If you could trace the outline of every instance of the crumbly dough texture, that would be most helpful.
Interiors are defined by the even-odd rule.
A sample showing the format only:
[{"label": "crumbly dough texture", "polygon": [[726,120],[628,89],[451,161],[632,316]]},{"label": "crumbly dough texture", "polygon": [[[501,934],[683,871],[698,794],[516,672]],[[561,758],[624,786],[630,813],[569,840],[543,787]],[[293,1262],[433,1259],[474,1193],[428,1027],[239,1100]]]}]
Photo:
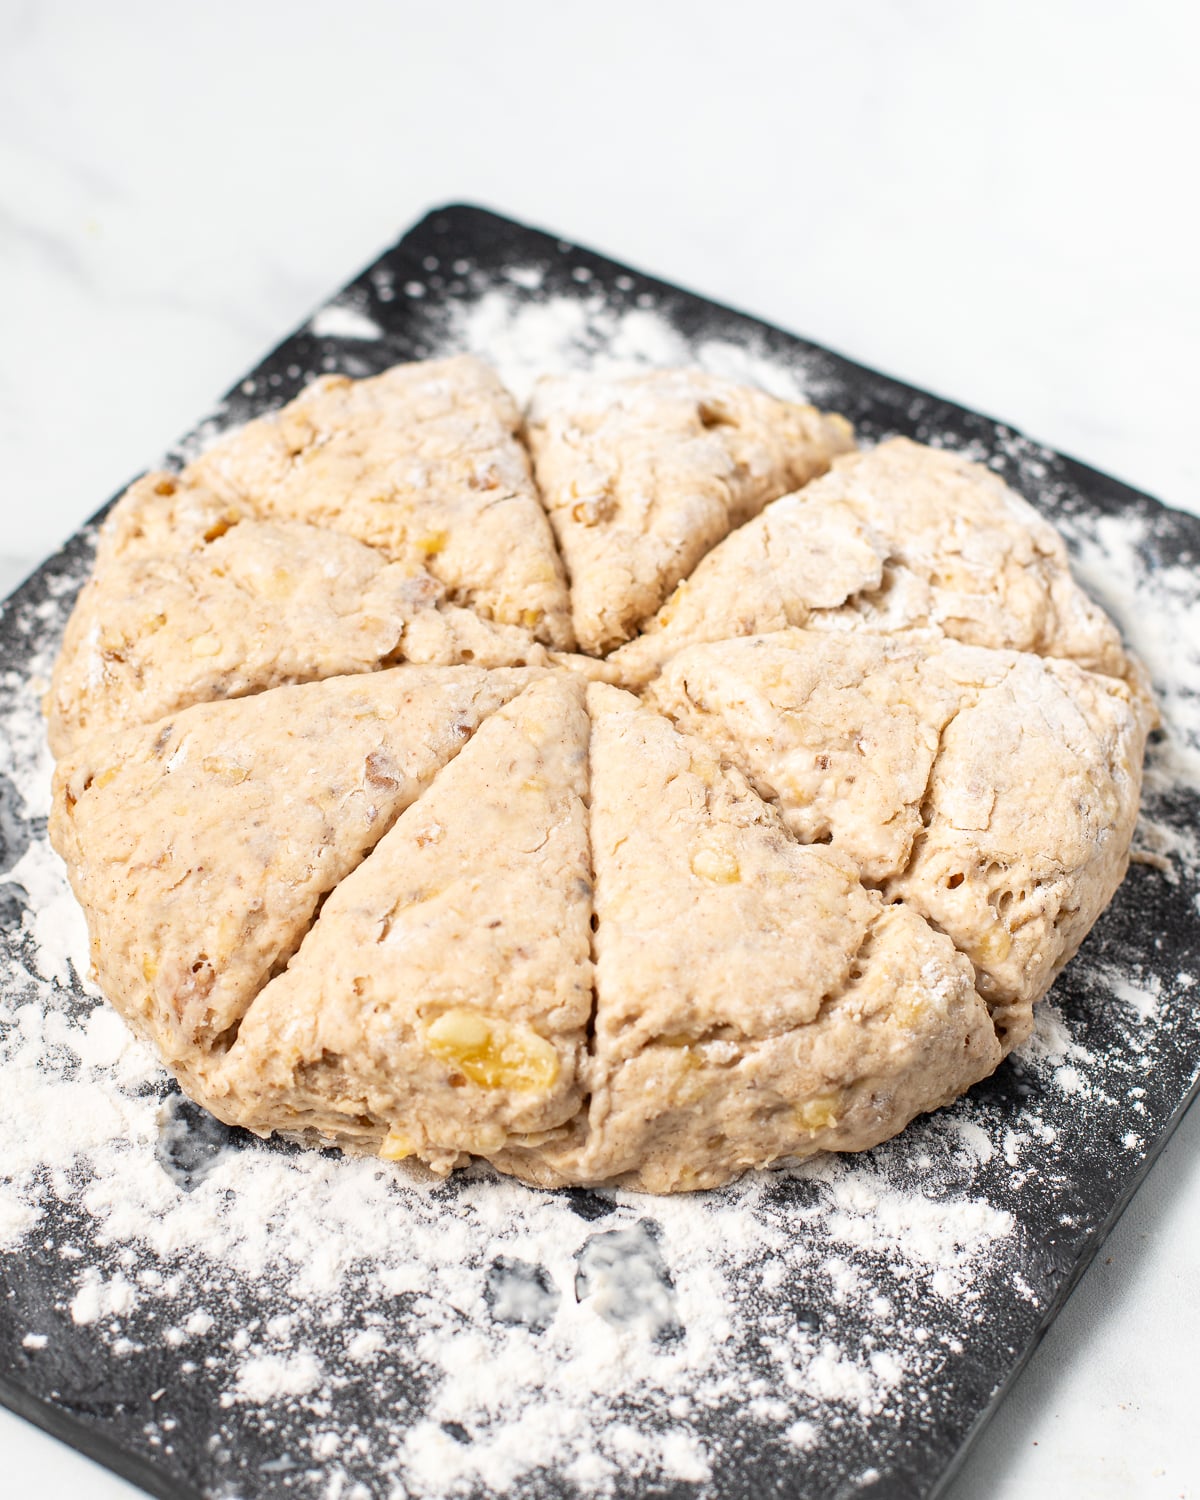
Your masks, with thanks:
[{"label": "crumbly dough texture", "polygon": [[287,688],[245,700],[195,705],[176,716],[91,739],[57,766],[50,836],[66,860],[90,922],[93,964],[105,993],[124,999],[123,1011],[181,1075],[201,1079],[212,1054],[221,1052],[260,989],[295,953],[323,897],[342,882],[463,746],[482,720],[528,683],[529,671],[402,667]]},{"label": "crumbly dough texture", "polygon": [[230,1124],[449,1170],[477,1156],[537,1186],[614,1183],[658,1193],[717,1186],[753,1166],[874,1145],[984,1078],[1031,1028],[1033,1008],[1111,898],[1127,866],[1153,703],[1114,626],[1074,583],[1060,538],[988,469],[899,438],[858,453],[843,420],[693,371],[543,380],[523,418],[488,366],[466,355],[355,380],[325,377],[281,411],[228,436],[180,474],[147,474],[117,503],[99,534],[95,570],[70,620],[45,706],[57,765],[50,830],[88,919],[97,980],[193,1096]]},{"label": "crumbly dough texture", "polygon": [[1146,702],[1122,680],[1084,671],[1073,662],[963,645],[927,631],[886,636],[793,630],[684,649],[647,694],[649,703],[747,770],[756,788],[778,808],[795,838],[842,851],[873,886],[927,918],[974,963],[977,984],[1009,1049],[1033,1029],[1032,1007],[1075,951],[1123,877],[1138,808],[1142,756],[1149,720]]},{"label": "crumbly dough texture", "polygon": [[[540,1142],[579,1112],[592,994],[591,932],[592,896],[587,817],[589,727],[582,679],[562,672],[535,684],[492,717],[423,798],[402,815],[374,852],[330,897],[291,966],[260,992],[213,1087],[216,1111],[258,1129],[270,1129],[284,1112],[304,1129],[365,1140],[391,1158],[419,1154],[439,1165],[453,1165],[461,1153],[492,1154],[511,1139]],[[380,1144],[375,1123],[387,1122],[388,1137]]]}]

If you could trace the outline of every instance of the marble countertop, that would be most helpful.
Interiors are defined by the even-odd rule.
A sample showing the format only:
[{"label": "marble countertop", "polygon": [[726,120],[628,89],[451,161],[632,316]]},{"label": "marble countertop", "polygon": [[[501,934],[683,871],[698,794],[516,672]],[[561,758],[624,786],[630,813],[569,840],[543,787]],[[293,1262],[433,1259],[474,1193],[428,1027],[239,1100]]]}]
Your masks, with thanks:
[{"label": "marble countertop", "polygon": [[[812,337],[874,366],[993,414],[1180,507],[1200,512],[1200,448],[1194,437],[1200,314],[1195,274],[1196,11],[1187,5],[1151,0],[1137,9],[1060,0],[995,7],[867,0],[840,8],[791,3],[567,6],[518,0],[433,7],[376,3],[176,6],[115,0],[104,6],[8,1],[0,9],[0,586],[14,584],[333,288],[435,203],[467,199],[537,223]],[[1198,1494],[1200,1114],[1178,1132],[944,1499],[1033,1500],[1055,1492],[1097,1500],[1173,1500]],[[138,1493],[1,1411],[0,1448],[12,1493],[111,1500]]]}]

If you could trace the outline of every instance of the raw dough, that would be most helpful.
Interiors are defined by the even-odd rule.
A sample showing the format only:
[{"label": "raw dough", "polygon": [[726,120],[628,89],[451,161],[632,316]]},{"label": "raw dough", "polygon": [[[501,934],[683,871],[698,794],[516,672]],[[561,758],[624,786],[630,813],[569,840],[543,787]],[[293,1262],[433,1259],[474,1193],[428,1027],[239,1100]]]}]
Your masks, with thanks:
[{"label": "raw dough", "polygon": [[931,920],[970,959],[1008,1051],[1032,1030],[1032,1006],[1076,949],[1124,877],[1140,798],[1142,752],[1151,720],[1148,701],[1120,680],[1031,654],[965,646],[930,633],[847,635],[795,630],[684,649],[671,660],[647,699],[746,769],[760,793],[776,802],[793,834],[805,843],[827,843],[851,857],[866,880]]},{"label": "raw dough", "polygon": [[983,1078],[1032,1025],[1032,1007],[1076,949],[1125,873],[1153,705],[1111,622],[1079,590],[1056,533],[986,469],[901,439],[829,462],[849,438],[842,422],[691,371],[541,385],[526,428],[572,584],[570,596],[509,398],[486,366],[465,357],[355,381],[323,380],[282,411],[226,439],[181,475],[150,474],[107,519],[46,702],[58,768],[50,832],[89,920],[95,971],[106,993],[194,1096],[231,1124],[450,1169],[477,1155],[536,1185],[612,1182],[656,1192],[708,1187],[785,1158],[872,1146]]},{"label": "raw dough", "polygon": [[683,734],[617,688],[590,687],[592,848],[596,885],[596,1040],[586,1134],[572,1149],[504,1154],[501,1164],[538,1182],[615,1180],[653,1192],[708,1187],[784,1156],[822,1150],[859,1150],[892,1136],[918,1112],[941,1105],[993,1070],[1002,1055],[984,1002],[974,988],[970,964],[918,916],[863,888],[852,862],[825,849],[799,845],[787,835],[781,817],[703,742]]},{"label": "raw dough", "polygon": [[560,544],[570,581],[575,636],[583,650],[600,654],[627,640],[710,548],[766,504],[825,471],[834,455],[852,447],[852,428],[842,419],[698,372],[668,370],[611,380],[567,376],[541,380],[534,391],[526,426],[538,482]]},{"label": "raw dough", "polygon": [[829,473],[796,494],[780,499],[714,549],[679,588],[641,635],[613,657],[631,686],[643,683],[682,645],[799,626],[884,632],[926,626],[967,643],[1070,658],[1093,670],[1121,676],[1130,669],[1114,625],[1072,579],[1063,541],[1043,519],[989,470],[950,453],[898,438],[837,460]]},{"label": "raw dough", "polygon": [[200,1079],[213,1051],[219,1054],[262,985],[293,956],[322,898],[349,874],[467,740],[482,718],[530,681],[528,671],[404,667],[285,689],[238,702],[196,705],[154,725],[94,738],[57,766],[50,836],[66,860],[90,926],[93,964],[102,987],[181,1075]]},{"label": "raw dough", "polygon": [[538,639],[561,649],[572,645],[565,579],[547,520],[530,477],[529,459],[517,436],[521,413],[492,370],[477,358],[466,356],[397,366],[374,378],[354,381],[342,376],[323,376],[278,414],[255,421],[216,444],[191,466],[192,474],[222,496],[271,518],[303,521],[343,532],[413,569],[426,566],[454,604],[469,606],[485,618],[531,630]]},{"label": "raw dough", "polygon": [[593,984],[590,952],[592,897],[587,828],[588,728],[582,680],[562,672],[531,687],[485,723],[469,746],[384,838],[374,854],[332,894],[291,966],[258,995],[206,1102],[232,1121],[267,1131],[279,1123],[366,1142],[392,1159],[417,1154],[438,1166],[453,1166],[461,1153],[495,1154],[514,1135],[535,1144],[578,1112]]},{"label": "raw dough", "polygon": [[[149,723],[192,704],[239,697],[279,685],[369,671],[404,655],[412,637],[423,644],[431,634],[421,615],[431,615],[439,636],[452,626],[438,606],[442,590],[425,571],[410,571],[348,537],[296,522],[257,522],[199,486],[158,473],[141,480],[122,498],[103,529],[96,568],[70,620],[46,705],[51,746],[58,756],[93,735],[132,724]],[[182,513],[188,521],[172,551],[167,518]],[[499,629],[469,616],[479,631]],[[426,646],[417,659],[427,660],[437,647]]]}]

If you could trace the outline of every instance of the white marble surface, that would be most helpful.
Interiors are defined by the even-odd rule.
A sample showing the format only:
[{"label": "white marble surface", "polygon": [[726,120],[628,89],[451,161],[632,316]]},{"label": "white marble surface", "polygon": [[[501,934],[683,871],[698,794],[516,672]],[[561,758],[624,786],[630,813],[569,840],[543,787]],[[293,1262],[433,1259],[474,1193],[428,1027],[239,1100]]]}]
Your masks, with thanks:
[{"label": "white marble surface", "polygon": [[[529,219],[810,335],[860,359],[993,413],[1180,506],[1200,511],[1195,421],[1200,314],[1196,283],[1197,13],[1189,3],[959,3],[743,4],[357,3],[57,4],[0,0],[0,583],[31,567],[331,289],[434,203],[469,198]],[[1187,1120],[947,1495],[947,1500],[1034,1500],[1053,1493],[1109,1500],[1198,1494],[1200,1115]],[[3,1493],[111,1500],[134,1492],[2,1412]]]}]

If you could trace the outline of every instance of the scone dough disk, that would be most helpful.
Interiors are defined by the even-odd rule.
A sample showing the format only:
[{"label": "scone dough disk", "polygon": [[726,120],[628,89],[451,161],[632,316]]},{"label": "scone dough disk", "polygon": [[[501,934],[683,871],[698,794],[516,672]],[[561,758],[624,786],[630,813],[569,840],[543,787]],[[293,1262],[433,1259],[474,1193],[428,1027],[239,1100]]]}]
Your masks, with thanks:
[{"label": "scone dough disk", "polygon": [[95,570],[69,623],[46,705],[57,765],[50,833],[86,914],[100,986],[193,1096],[229,1124],[448,1170],[477,1157],[538,1186],[613,1183],[655,1192],[714,1187],[752,1167],[877,1144],[990,1073],[1032,1026],[1033,1009],[1115,892],[1127,866],[1153,703],[1114,626],[1075,583],[1057,534],[989,470],[900,438],[859,453],[843,420],[693,371],[542,381],[524,418],[487,365],[466,355],[355,380],[324,378],[284,409],[223,439],[180,474],[147,474],[117,503],[100,532]]}]

